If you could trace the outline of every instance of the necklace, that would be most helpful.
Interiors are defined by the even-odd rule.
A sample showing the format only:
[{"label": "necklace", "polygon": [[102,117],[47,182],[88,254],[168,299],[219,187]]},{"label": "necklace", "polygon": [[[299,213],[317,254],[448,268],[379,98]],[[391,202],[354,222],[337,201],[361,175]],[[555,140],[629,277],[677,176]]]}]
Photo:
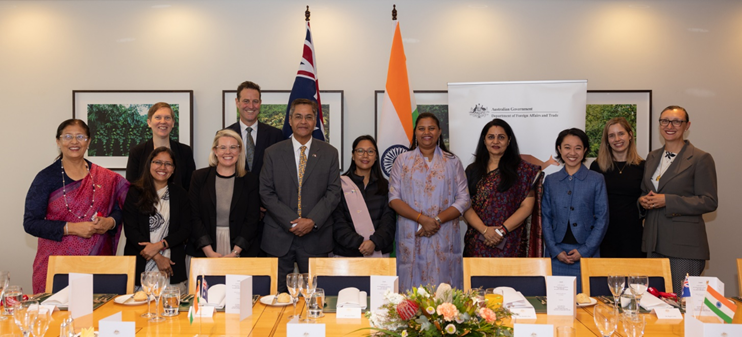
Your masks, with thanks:
[{"label": "necklace", "polygon": [[618,170],[620,175],[621,174],[622,174],[623,171],[626,167],[628,163],[629,162],[625,162],[623,166],[623,167]]},{"label": "necklace", "polygon": [[87,164],[85,166],[86,169],[91,178],[92,184],[92,193],[90,205],[88,209],[83,215],[79,215],[71,210],[68,203],[66,195],[66,187],[65,174],[64,167],[61,160],[60,161],[61,167],[61,171],[63,183],[63,195],[66,207],[69,213],[70,213],[79,219],[87,218],[88,213],[93,209],[95,198],[96,189],[93,175],[92,175]]}]

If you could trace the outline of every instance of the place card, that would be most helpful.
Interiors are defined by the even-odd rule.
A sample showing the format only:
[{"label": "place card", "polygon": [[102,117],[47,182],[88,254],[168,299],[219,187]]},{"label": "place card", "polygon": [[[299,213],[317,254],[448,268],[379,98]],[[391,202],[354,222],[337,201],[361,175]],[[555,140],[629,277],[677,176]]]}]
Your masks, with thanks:
[{"label": "place card", "polygon": [[685,321],[685,336],[712,337],[725,336],[742,336],[742,324],[705,323],[690,315],[686,314]]},{"label": "place card", "polygon": [[513,315],[513,319],[520,320],[524,319],[528,320],[537,319],[537,315],[535,309],[532,307],[511,307],[509,309]]},{"label": "place card", "polygon": [[287,324],[287,337],[326,337],[326,327],[324,323],[320,324],[302,324],[292,321]]},{"label": "place card", "polygon": [[230,314],[240,314],[240,321],[252,315],[252,276],[246,275],[225,275],[226,294],[225,313]]},{"label": "place card", "polygon": [[93,310],[93,274],[87,274],[71,273],[68,275],[69,279],[69,304],[68,309],[72,318],[75,319],[82,316],[92,314]]},{"label": "place card", "polygon": [[118,312],[118,313],[102,319],[98,321],[99,329],[98,337],[131,337],[135,336],[135,322],[122,322],[122,312]]},{"label": "place card", "polygon": [[663,308],[657,308],[653,309],[653,310],[657,316],[658,320],[667,319],[678,320],[676,319],[682,320],[683,316],[679,309],[675,308],[661,307]]},{"label": "place card", "polygon": [[336,318],[341,319],[356,319],[361,318],[361,308],[348,308],[338,307],[336,313]]},{"label": "place card", "polygon": [[724,283],[715,277],[688,277],[691,297],[688,301],[686,312],[696,316],[711,316],[716,317],[716,315],[707,307],[703,304],[707,287],[707,283],[718,292],[724,296]]},{"label": "place card", "polygon": [[[208,306],[200,305],[198,311],[193,314],[194,317],[209,318],[213,317],[216,308],[213,306]],[[196,308],[192,306],[189,310],[189,315],[192,310]]]},{"label": "place card", "polygon": [[387,302],[385,299],[384,294],[388,291],[395,293],[399,292],[398,291],[398,276],[384,276],[372,275],[370,278],[370,310],[376,311],[382,307]]},{"label": "place card", "polygon": [[572,276],[545,276],[547,288],[547,315],[570,316],[574,317],[576,314],[576,300],[575,302],[576,277]]},{"label": "place card", "polygon": [[554,337],[554,326],[550,324],[525,324],[515,323],[513,331],[514,333],[514,337]]}]

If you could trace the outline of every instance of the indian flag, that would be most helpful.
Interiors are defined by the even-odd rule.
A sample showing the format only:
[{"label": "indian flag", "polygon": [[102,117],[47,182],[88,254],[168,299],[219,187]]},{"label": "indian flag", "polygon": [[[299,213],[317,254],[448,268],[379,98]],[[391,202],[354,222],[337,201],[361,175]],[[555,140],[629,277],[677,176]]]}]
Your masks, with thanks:
[{"label": "indian flag", "polygon": [[735,304],[731,301],[727,299],[719,293],[709,285],[707,285],[706,296],[705,294],[704,304],[713,312],[726,323],[731,323],[735,312],[737,308]]},{"label": "indian flag", "polygon": [[189,309],[188,317],[189,319],[189,324],[192,324],[195,315],[198,314],[200,298],[200,290],[201,280],[197,280],[197,287],[196,285],[194,300],[193,304]]},{"label": "indian flag", "polygon": [[394,33],[383,102],[377,139],[378,144],[382,170],[386,176],[389,176],[394,161],[398,155],[407,151],[414,135],[413,130],[413,123],[418,113],[413,93],[409,84],[403,42],[398,21],[394,20]]}]

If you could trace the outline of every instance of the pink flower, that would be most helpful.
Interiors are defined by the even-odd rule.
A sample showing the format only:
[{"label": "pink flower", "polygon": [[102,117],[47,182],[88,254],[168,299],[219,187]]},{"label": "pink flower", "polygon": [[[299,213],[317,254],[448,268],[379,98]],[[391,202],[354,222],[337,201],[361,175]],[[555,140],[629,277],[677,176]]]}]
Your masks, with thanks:
[{"label": "pink flower", "polygon": [[437,307],[437,313],[442,316],[446,320],[444,321],[449,321],[449,322],[453,320],[458,316],[459,312],[455,305],[451,303],[443,303]]},{"label": "pink flower", "polygon": [[398,304],[396,308],[398,314],[401,319],[406,321],[414,317],[417,313],[419,306],[415,302],[408,299],[405,300]]},{"label": "pink flower", "polygon": [[492,323],[496,321],[497,317],[495,313],[490,309],[486,307],[479,309],[478,314],[481,317],[488,323]]}]

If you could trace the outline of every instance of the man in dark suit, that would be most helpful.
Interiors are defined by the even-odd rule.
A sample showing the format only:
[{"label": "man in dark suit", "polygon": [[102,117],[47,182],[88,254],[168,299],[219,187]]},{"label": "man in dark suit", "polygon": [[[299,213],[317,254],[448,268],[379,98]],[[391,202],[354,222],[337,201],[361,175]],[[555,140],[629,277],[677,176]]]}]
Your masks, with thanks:
[{"label": "man in dark suit", "polygon": [[293,132],[292,138],[275,144],[266,150],[260,178],[260,193],[263,204],[267,210],[261,248],[271,256],[279,257],[278,284],[278,291],[286,292],[286,274],[293,272],[295,262],[301,273],[308,273],[308,257],[326,257],[333,250],[333,220],[331,215],[340,200],[341,192],[338,155],[337,150],[327,142],[311,139],[317,116],[317,103],[307,99],[297,99],[292,102],[288,120]]},{"label": "man in dark suit", "polygon": [[[261,87],[257,84],[250,81],[245,81],[238,86],[235,102],[240,115],[239,121],[227,127],[237,133],[242,138],[245,150],[246,163],[245,168],[258,177],[263,164],[263,158],[265,150],[272,145],[285,139],[281,130],[267,124],[258,121],[262,100]],[[256,238],[256,246],[260,248],[260,243],[264,226],[262,220],[265,210],[261,205],[261,220],[258,225],[258,230]],[[265,252],[261,251],[258,256],[265,256]]]}]

